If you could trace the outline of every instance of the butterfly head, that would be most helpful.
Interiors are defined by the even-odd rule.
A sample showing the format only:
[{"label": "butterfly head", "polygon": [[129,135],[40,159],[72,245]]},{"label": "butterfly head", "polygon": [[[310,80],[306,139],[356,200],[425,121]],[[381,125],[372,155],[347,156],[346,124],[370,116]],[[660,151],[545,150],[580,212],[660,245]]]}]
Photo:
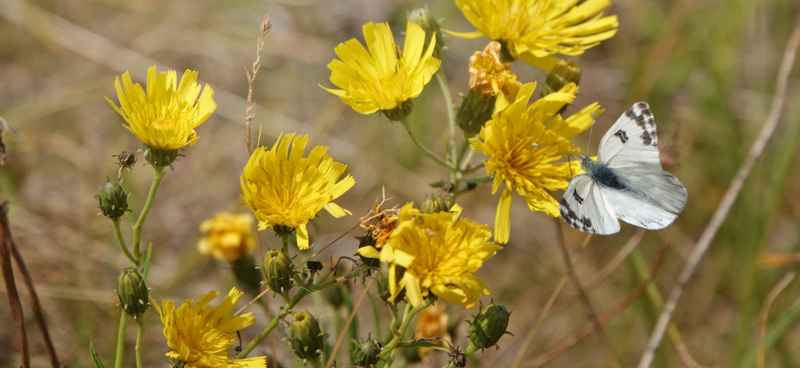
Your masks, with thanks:
[{"label": "butterfly head", "polygon": [[583,170],[588,173],[590,173],[598,169],[603,165],[600,163],[587,156],[578,156],[580,160],[580,165]]}]

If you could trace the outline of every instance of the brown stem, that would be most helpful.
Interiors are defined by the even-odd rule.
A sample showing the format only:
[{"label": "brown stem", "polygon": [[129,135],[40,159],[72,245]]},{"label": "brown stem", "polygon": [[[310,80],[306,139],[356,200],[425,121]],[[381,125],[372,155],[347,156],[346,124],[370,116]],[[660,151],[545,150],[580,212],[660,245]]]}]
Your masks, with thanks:
[{"label": "brown stem", "polygon": [[24,368],[30,368],[30,353],[24,323],[23,313],[19,295],[16,286],[11,261],[11,239],[6,214],[6,209],[0,204],[0,266],[2,266],[2,272],[11,312],[14,319],[17,335],[20,340],[21,348],[21,366]]}]

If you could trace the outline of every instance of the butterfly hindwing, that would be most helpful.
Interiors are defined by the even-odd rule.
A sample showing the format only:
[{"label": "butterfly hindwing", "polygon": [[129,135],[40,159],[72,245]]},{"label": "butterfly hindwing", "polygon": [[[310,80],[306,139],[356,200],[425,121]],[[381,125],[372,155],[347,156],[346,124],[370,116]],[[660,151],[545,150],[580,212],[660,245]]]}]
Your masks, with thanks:
[{"label": "butterfly hindwing", "polygon": [[615,173],[627,184],[629,189],[622,193],[647,203],[651,204],[676,215],[681,213],[688,199],[688,191],[677,178],[669,173],[662,170],[655,171],[648,168],[625,167],[616,169]]},{"label": "butterfly hindwing", "polygon": [[662,170],[659,157],[657,133],[653,115],[647,102],[638,102],[629,108],[606,133],[601,140],[597,159],[609,168],[617,168],[633,166],[649,166],[655,169]]},{"label": "butterfly hindwing", "polygon": [[612,205],[604,196],[599,185],[586,173],[573,177],[560,202],[560,212],[563,219],[573,227],[584,232],[606,235],[617,233],[621,228]]}]

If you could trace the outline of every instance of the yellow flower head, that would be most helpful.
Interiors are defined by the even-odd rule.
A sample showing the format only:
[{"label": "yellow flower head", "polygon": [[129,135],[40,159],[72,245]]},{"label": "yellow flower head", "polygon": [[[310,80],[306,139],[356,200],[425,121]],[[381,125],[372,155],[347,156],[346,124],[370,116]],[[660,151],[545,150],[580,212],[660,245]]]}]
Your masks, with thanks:
[{"label": "yellow flower head", "polygon": [[497,104],[500,110],[506,106],[509,100],[513,101],[522,85],[518,80],[517,76],[510,68],[511,63],[505,63],[501,62],[499,53],[501,49],[500,43],[493,41],[481,52],[475,52],[469,59],[470,89],[479,90],[482,96],[498,96]]},{"label": "yellow flower head", "polygon": [[596,46],[601,41],[611,38],[617,31],[618,23],[616,15],[603,17],[603,10],[611,4],[611,0],[588,0],[576,6],[579,0],[456,0],[456,4],[466,17],[479,31],[463,34],[448,32],[459,37],[474,38],[484,35],[494,40],[504,42],[513,56],[549,72],[554,58],[548,58],[551,54],[580,55],[586,49]]},{"label": "yellow flower head", "polygon": [[186,363],[186,368],[266,368],[266,357],[261,357],[242,359],[233,359],[228,356],[228,350],[239,341],[235,332],[251,325],[255,322],[255,318],[251,312],[238,316],[229,315],[243,294],[233,287],[221,304],[216,307],[209,307],[208,303],[220,294],[214,291],[199,297],[186,300],[177,310],[173,301],[164,301],[160,307],[153,299],[152,303],[159,314],[164,327],[163,334],[167,339],[169,347],[175,351],[166,352],[166,356],[179,359]]},{"label": "yellow flower head", "polygon": [[127,70],[122,76],[122,84],[117,77],[115,85],[120,105],[118,108],[109,98],[105,98],[125,120],[129,124],[123,126],[133,133],[145,144],[151,148],[163,150],[178,150],[187,145],[193,146],[198,138],[195,129],[203,123],[216,109],[216,104],[213,99],[213,91],[207,84],[201,93],[201,87],[196,83],[198,71],[186,70],[179,84],[175,70],[157,73],[154,65],[148,71],[146,92],[139,83],[133,84]]},{"label": "yellow flower head", "polygon": [[311,150],[307,158],[302,157],[308,141],[308,136],[297,136],[293,133],[279,139],[269,151],[266,147],[260,147],[254,151],[244,169],[240,180],[243,192],[242,199],[251,209],[259,221],[259,230],[281,226],[297,230],[297,246],[302,250],[310,248],[306,225],[320,210],[324,209],[337,218],[351,213],[331,201],[343,194],[355,184],[354,178],[348,174],[344,179],[338,180],[346,169],[346,165],[336,162],[326,153],[328,147],[318,146]]},{"label": "yellow flower head", "polygon": [[236,215],[224,212],[216,214],[214,218],[204,221],[200,226],[200,230],[206,235],[198,242],[198,248],[201,253],[223,261],[233,262],[243,256],[251,253],[256,245],[256,239],[253,229],[254,221],[252,216],[248,214],[242,214]]},{"label": "yellow flower head", "polygon": [[479,138],[470,138],[471,150],[488,155],[488,161],[483,161],[488,175],[494,175],[493,194],[503,182],[507,185],[501,196],[495,219],[495,240],[505,244],[509,239],[511,203],[514,190],[525,198],[531,211],[542,211],[550,216],[559,217],[558,202],[547,192],[567,188],[570,178],[579,168],[579,162],[554,162],[572,153],[577,153],[581,150],[569,142],[571,138],[589,128],[594,122],[593,116],[599,115],[603,111],[596,102],[565,120],[557,113],[564,105],[572,102],[578,90],[575,84],[570,83],[557,92],[548,95],[528,105],[529,100],[535,89],[535,82],[523,86],[517,95],[517,99],[502,111],[493,115],[480,132]]},{"label": "yellow flower head", "polygon": [[[476,271],[502,247],[490,241],[491,231],[488,226],[465,219],[458,220],[461,207],[456,207],[455,212],[440,212],[432,214],[423,214],[410,203],[402,208],[399,215],[400,224],[392,233],[389,241],[380,252],[380,262],[389,264],[389,285],[393,299],[405,288],[409,302],[414,306],[423,305],[423,299],[431,293],[445,301],[468,308],[474,305],[481,295],[489,295],[489,290],[484,282],[472,274]],[[402,274],[398,267],[406,270]]]},{"label": "yellow flower head", "polygon": [[389,25],[385,23],[381,24],[370,23],[362,26],[367,48],[354,38],[337,46],[335,52],[342,60],[333,60],[328,66],[332,72],[330,81],[340,89],[330,89],[320,86],[325,90],[337,96],[356,111],[362,114],[371,114],[378,111],[388,112],[397,108],[403,108],[403,103],[419,96],[423,89],[440,66],[440,61],[432,56],[436,42],[435,37],[424,51],[426,33],[418,24],[407,23],[405,42],[402,53],[396,46]]}]

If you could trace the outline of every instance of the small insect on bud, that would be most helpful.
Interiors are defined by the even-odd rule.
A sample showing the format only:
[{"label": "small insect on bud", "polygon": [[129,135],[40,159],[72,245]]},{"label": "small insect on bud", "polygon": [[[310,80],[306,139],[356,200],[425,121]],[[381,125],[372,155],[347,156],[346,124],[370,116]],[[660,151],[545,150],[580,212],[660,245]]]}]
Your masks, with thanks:
[{"label": "small insect on bud", "polygon": [[290,324],[289,329],[289,340],[293,351],[298,358],[305,361],[316,361],[323,353],[326,335],[322,333],[318,322],[313,316],[306,312],[295,313],[293,320]]},{"label": "small insect on bud", "polygon": [[287,255],[280,250],[276,249],[272,249],[267,252],[264,259],[264,265],[266,284],[274,293],[285,294],[292,288],[294,272],[294,267]]},{"label": "small insect on bud", "polygon": [[102,214],[116,221],[128,211],[128,205],[127,200],[128,194],[124,192],[124,190],[121,185],[116,182],[109,181],[100,188],[100,193],[94,196],[99,202],[99,207],[101,210]]},{"label": "small insect on bud", "polygon": [[453,348],[449,354],[448,352],[448,354],[451,359],[451,363],[456,367],[463,368],[461,367],[466,367],[467,362],[467,358],[465,354],[457,347],[456,346],[454,350]]},{"label": "small insect on bud", "polygon": [[469,332],[469,337],[471,341],[477,348],[482,349],[488,348],[496,345],[500,338],[507,333],[506,329],[509,322],[510,313],[503,305],[493,304],[483,307],[470,323]]},{"label": "small insect on bud", "polygon": [[438,195],[432,195],[424,201],[421,207],[421,212],[425,214],[432,214],[442,212],[446,212],[450,210],[450,205],[442,196]]},{"label": "small insect on bud", "polygon": [[408,21],[420,25],[426,33],[426,37],[423,50],[427,50],[432,38],[435,38],[435,44],[433,54],[435,58],[440,59],[446,50],[442,31],[439,24],[426,7],[413,10],[408,14]]},{"label": "small insect on bud", "polygon": [[117,291],[120,302],[123,309],[127,314],[135,318],[143,314],[149,308],[149,291],[141,275],[135,267],[131,267],[123,270],[119,276],[117,282]]},{"label": "small insect on bud", "polygon": [[123,169],[127,169],[130,173],[134,164],[139,160],[135,157],[135,153],[130,151],[124,151],[118,155],[112,155],[112,157],[117,157],[119,163],[117,163],[120,167],[120,174]]},{"label": "small insect on bud", "polygon": [[379,357],[383,344],[376,339],[372,339],[370,335],[366,340],[363,339],[355,345],[353,350],[350,351],[350,360],[353,365],[360,368],[374,368],[380,360]]},{"label": "small insect on bud", "polygon": [[570,83],[579,84],[581,79],[581,68],[575,63],[571,61],[560,60],[553,68],[546,78],[546,81],[541,92],[541,98],[552,93],[557,92]]}]

